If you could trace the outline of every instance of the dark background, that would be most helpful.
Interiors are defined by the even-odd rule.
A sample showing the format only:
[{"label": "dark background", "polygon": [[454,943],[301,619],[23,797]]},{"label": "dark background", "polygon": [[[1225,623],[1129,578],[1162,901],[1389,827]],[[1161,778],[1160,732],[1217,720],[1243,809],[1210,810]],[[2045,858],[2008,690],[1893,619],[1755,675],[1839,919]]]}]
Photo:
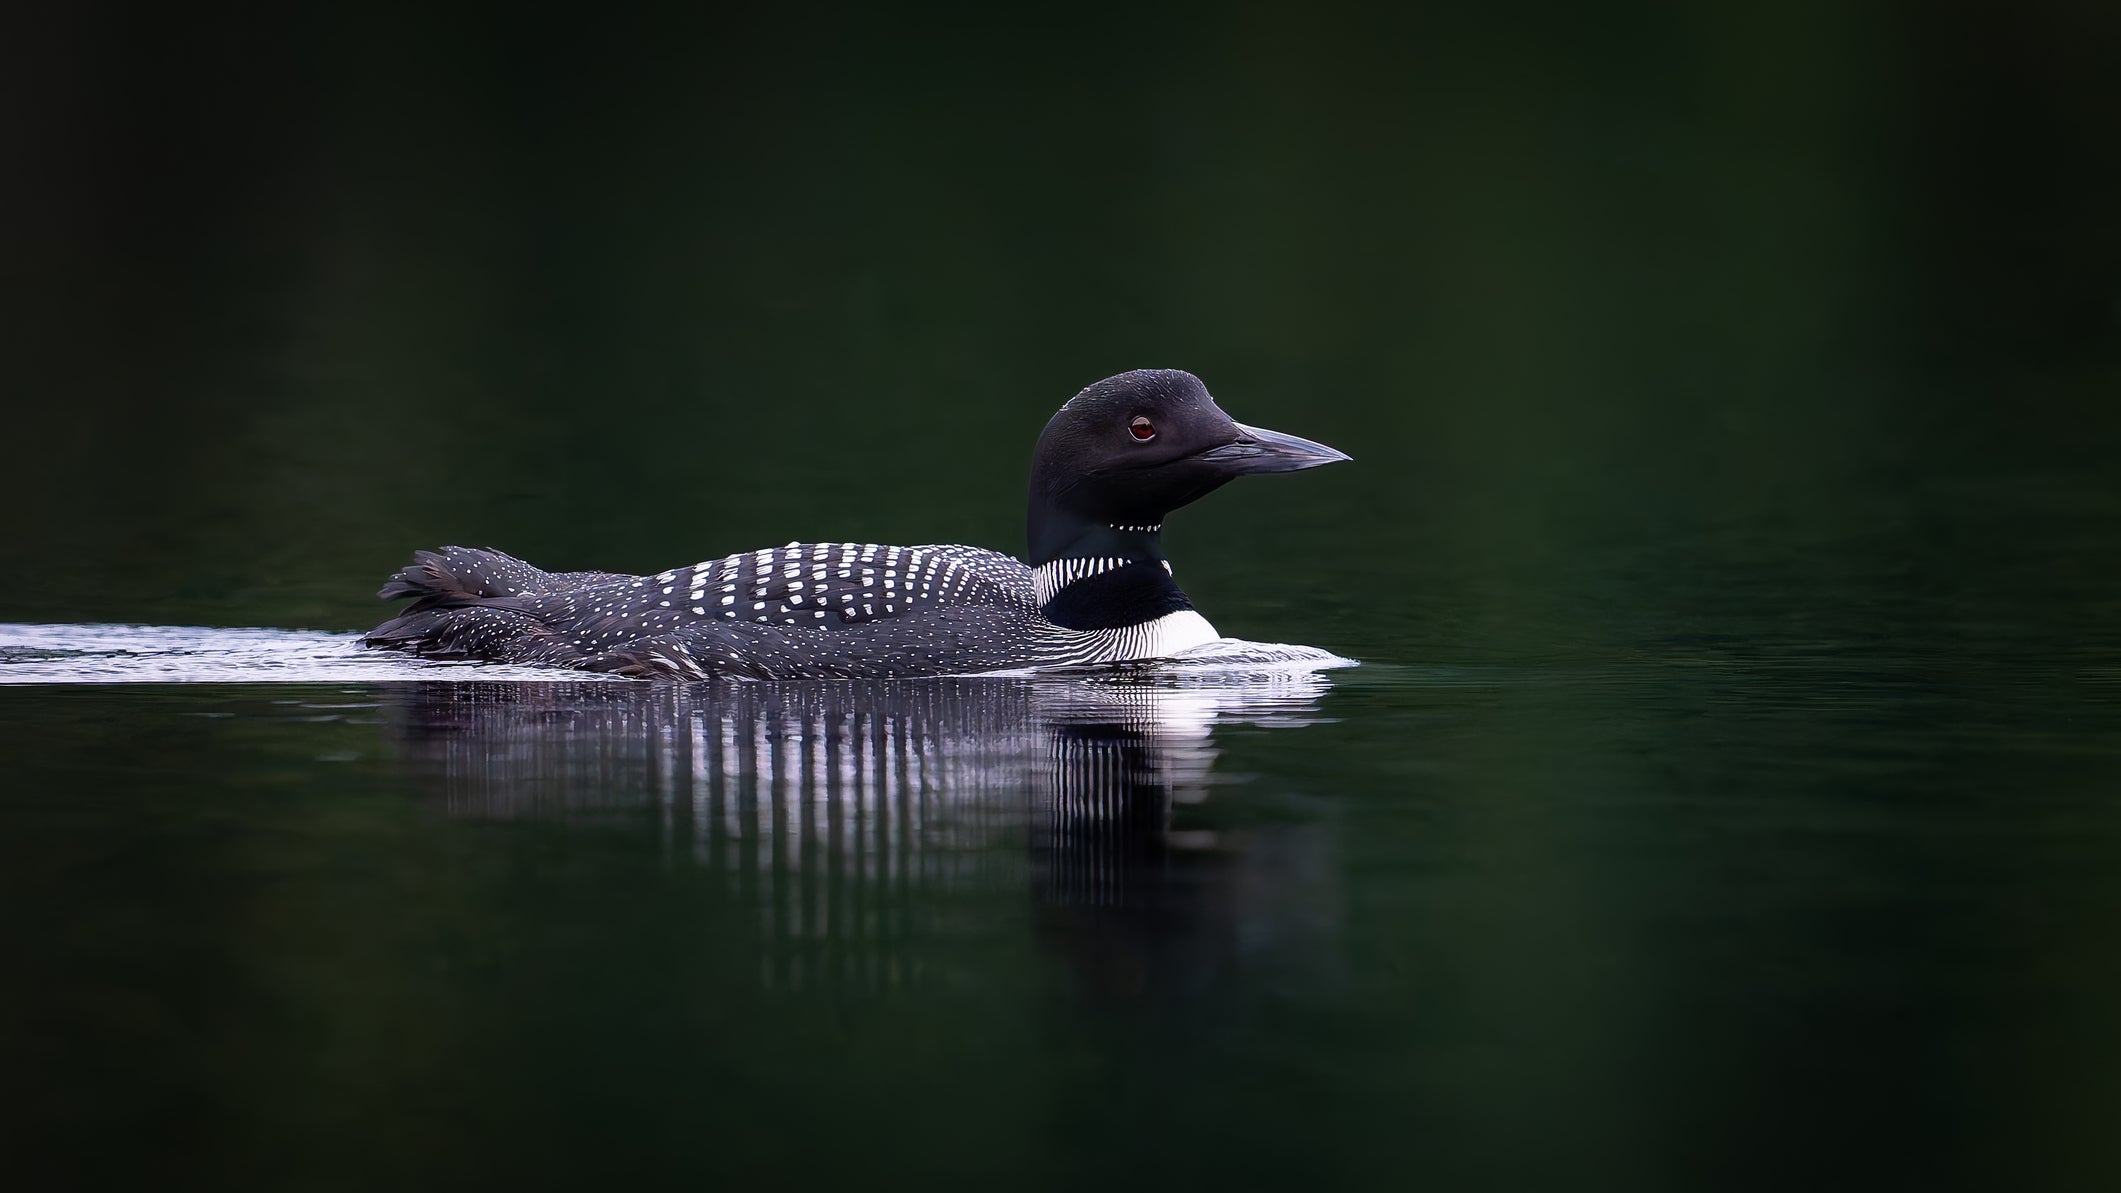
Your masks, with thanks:
[{"label": "dark background", "polygon": [[1319,477],[1284,522],[1290,488],[1241,487],[1181,519],[1171,547],[1195,584],[1232,592],[1296,535],[1391,614],[1564,586],[1587,555],[1764,517],[1790,542],[1721,541],[1722,560],[1671,561],[1680,584],[1702,564],[1803,569],[1808,530],[1869,533],[1902,570],[1893,591],[2112,561],[2028,557],[1996,521],[2114,518],[2105,469],[2121,425],[2121,98],[2116,13],[2105,4],[1853,5],[1835,3],[1143,10],[1061,21],[821,12],[654,12],[349,6],[339,9],[47,6],[9,18],[0,216],[10,437],[0,618],[362,627],[376,616],[367,594],[415,545],[489,543],[553,566],[651,569],[798,537],[1021,546],[1021,483],[1031,440],[1052,408],[1089,380],[1135,366],[1189,367],[1240,417],[1336,443],[1360,463]]}]

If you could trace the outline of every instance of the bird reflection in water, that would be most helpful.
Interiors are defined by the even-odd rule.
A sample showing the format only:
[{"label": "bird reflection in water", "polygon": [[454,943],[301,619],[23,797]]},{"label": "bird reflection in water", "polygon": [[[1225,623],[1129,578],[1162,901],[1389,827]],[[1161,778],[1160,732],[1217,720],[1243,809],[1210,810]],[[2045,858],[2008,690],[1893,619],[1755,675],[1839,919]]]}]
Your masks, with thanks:
[{"label": "bird reflection in water", "polygon": [[1132,996],[1159,988],[1179,993],[1258,949],[1309,934],[1324,912],[1317,817],[1287,814],[1286,797],[1253,785],[1243,793],[1273,823],[1249,830],[1240,814],[1215,831],[1197,811],[1218,785],[1216,730],[1235,724],[1292,728],[1312,723],[1328,681],[1310,668],[1177,675],[1146,672],[874,683],[636,685],[589,682],[427,684],[391,689],[390,722],[402,753],[450,814],[474,818],[651,821],[666,853],[721,877],[730,896],[757,910],[760,976],[770,986],[873,990],[933,980],[952,942],[1022,919],[1029,893],[1033,931],[1096,992]]}]

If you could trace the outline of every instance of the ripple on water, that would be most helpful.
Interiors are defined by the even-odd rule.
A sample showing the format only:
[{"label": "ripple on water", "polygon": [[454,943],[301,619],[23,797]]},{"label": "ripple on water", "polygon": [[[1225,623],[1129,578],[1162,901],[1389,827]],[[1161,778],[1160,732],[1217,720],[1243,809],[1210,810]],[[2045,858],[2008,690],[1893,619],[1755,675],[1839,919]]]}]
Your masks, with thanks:
[{"label": "ripple on water", "polygon": [[[554,670],[473,662],[446,662],[362,649],[361,634],[279,629],[122,625],[0,624],[0,685],[142,683],[307,683],[439,680],[552,681]],[[1313,648],[1223,639],[1158,663],[1065,669],[1069,675],[1190,686],[1248,682],[1249,678],[1353,666],[1353,662]],[[570,679],[632,685],[641,681],[570,671]]]}]

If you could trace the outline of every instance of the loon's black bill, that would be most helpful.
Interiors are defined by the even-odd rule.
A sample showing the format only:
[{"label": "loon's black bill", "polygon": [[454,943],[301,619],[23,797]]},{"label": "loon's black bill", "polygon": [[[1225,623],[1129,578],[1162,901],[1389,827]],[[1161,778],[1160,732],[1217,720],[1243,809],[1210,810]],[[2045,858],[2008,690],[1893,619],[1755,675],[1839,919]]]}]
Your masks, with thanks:
[{"label": "loon's black bill", "polygon": [[1351,456],[1319,443],[1279,432],[1237,424],[1241,439],[1203,452],[1199,458],[1216,464],[1232,474],[1252,474],[1290,472],[1351,460]]}]

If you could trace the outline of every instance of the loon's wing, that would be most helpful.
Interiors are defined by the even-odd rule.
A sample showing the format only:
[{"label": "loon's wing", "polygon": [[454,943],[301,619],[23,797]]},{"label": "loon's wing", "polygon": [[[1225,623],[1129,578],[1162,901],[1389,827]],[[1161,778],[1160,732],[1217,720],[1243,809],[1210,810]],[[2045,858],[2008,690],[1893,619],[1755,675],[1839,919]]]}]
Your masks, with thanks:
[{"label": "loon's wing", "polygon": [[1035,605],[1027,569],[1018,561],[993,551],[957,545],[894,546],[835,543],[797,544],[734,555],[646,577],[631,577],[573,592],[538,593],[537,611],[568,615],[583,628],[602,634],[630,626],[652,632],[707,621],[831,629],[866,624],[909,613],[950,606]]},{"label": "loon's wing", "polygon": [[498,552],[456,548],[421,553],[386,585],[381,596],[417,598],[405,613],[368,634],[367,644],[421,654],[685,678],[724,673],[764,678],[953,673],[1008,665],[1038,607],[1027,567],[1006,555],[973,547],[801,543],[707,561],[651,576],[544,572]]},{"label": "loon's wing", "polygon": [[908,548],[873,544],[795,543],[569,593],[539,594],[533,612],[584,652],[571,666],[629,674],[697,678],[719,673],[765,678],[846,677],[959,673],[1008,665],[1012,645],[1020,649],[1037,606],[1027,567],[1008,556],[978,548],[936,544]]}]

